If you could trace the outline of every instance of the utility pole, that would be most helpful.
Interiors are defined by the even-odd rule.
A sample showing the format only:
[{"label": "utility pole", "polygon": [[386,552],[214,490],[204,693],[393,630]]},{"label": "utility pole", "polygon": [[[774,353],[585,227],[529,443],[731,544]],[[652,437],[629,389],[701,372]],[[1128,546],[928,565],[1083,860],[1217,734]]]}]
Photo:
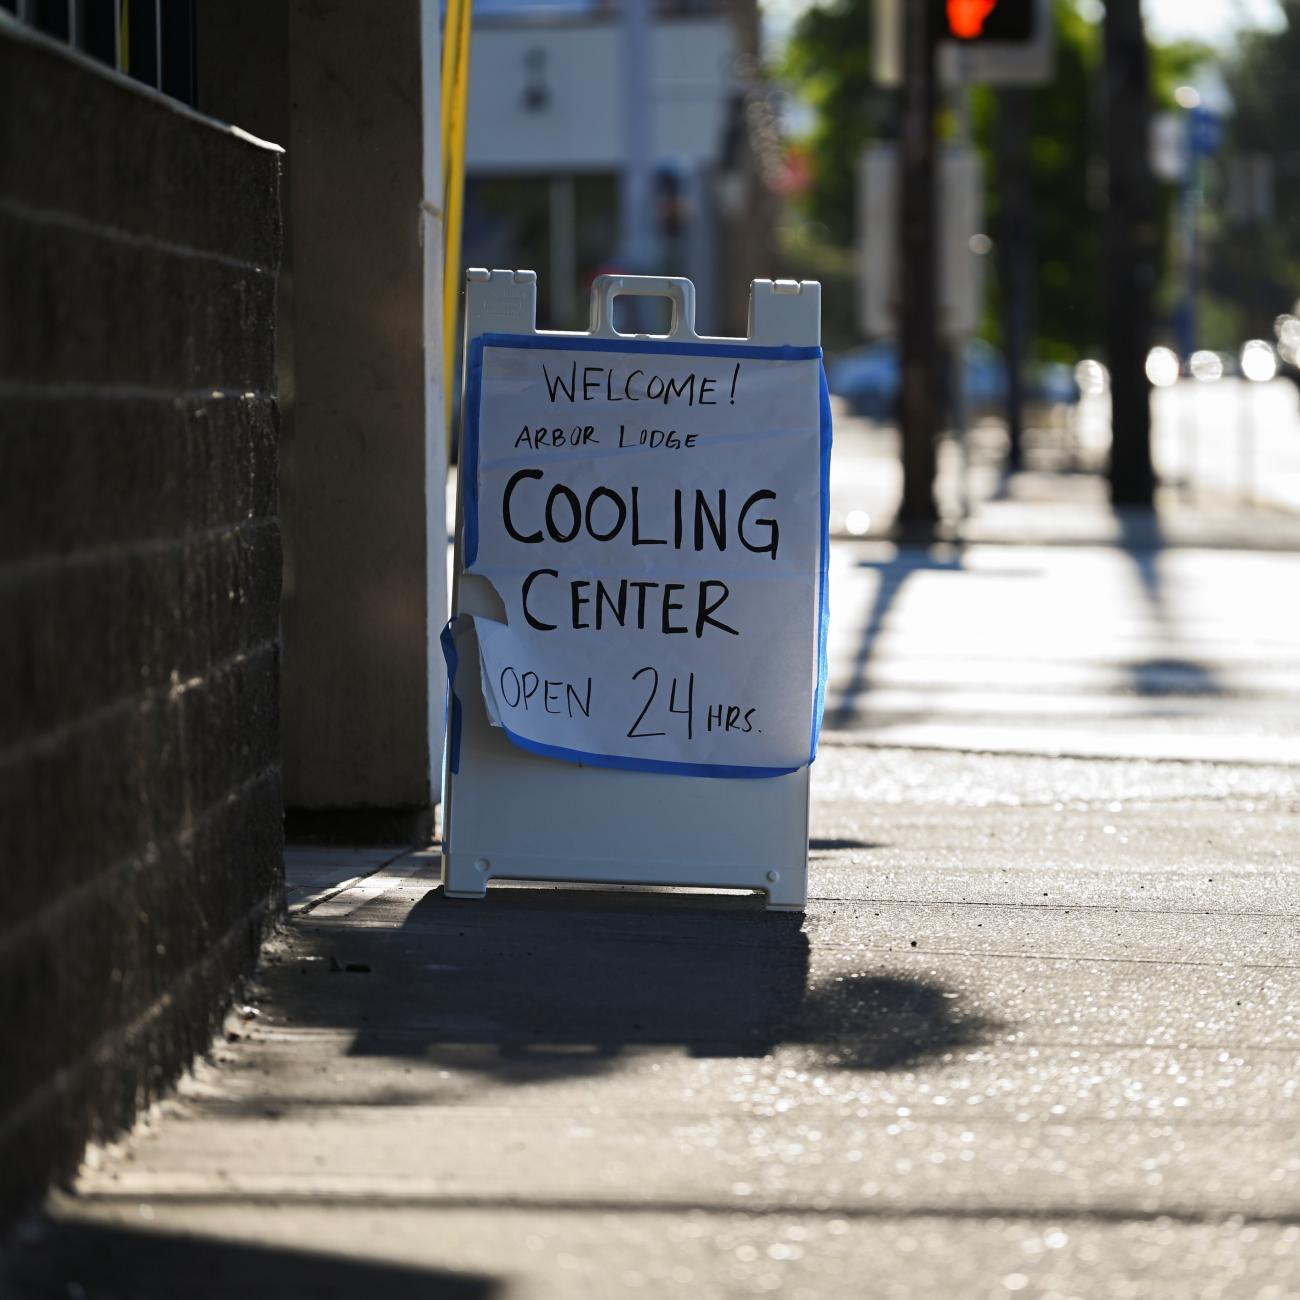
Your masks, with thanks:
[{"label": "utility pole", "polygon": [[1106,134],[1109,191],[1106,224],[1107,335],[1112,397],[1112,445],[1109,471],[1112,503],[1119,505],[1151,506],[1154,501],[1155,480],[1151,457],[1149,384],[1144,371],[1150,340],[1151,298],[1156,278],[1154,227],[1154,191],[1147,154],[1149,133],[1149,64],[1140,0],[1107,0],[1104,23]]},{"label": "utility pole", "polygon": [[900,538],[913,541],[929,541],[938,518],[934,494],[936,425],[943,385],[942,362],[937,344],[935,177],[935,57],[936,35],[934,7],[925,0],[910,0],[903,5],[904,41],[900,144],[899,319],[901,363],[900,417],[903,466],[903,490],[897,525]]},{"label": "utility pole", "polygon": [[623,0],[623,12],[621,49],[623,158],[619,194],[620,232],[620,261],[625,272],[642,275],[653,269],[652,195],[651,84],[651,24],[649,0]]},{"label": "utility pole", "polygon": [[779,166],[779,141],[774,114],[767,101],[768,88],[762,54],[762,19],[758,0],[727,0],[724,6],[735,44],[734,85],[727,165],[738,188],[727,210],[725,250],[721,272],[723,332],[745,335],[748,325],[748,287],[752,279],[770,277],[777,259],[775,233],[778,225],[779,203],[771,183],[773,166]]},{"label": "utility pole", "polygon": [[998,235],[998,267],[1001,284],[1002,331],[1007,380],[1006,409],[1008,436],[1007,470],[1014,472],[1023,469],[1024,371],[1025,353],[1032,334],[1030,303],[1033,274],[1031,197],[1029,192],[1031,92],[1024,86],[1005,86],[998,92],[997,178],[1001,211]]}]

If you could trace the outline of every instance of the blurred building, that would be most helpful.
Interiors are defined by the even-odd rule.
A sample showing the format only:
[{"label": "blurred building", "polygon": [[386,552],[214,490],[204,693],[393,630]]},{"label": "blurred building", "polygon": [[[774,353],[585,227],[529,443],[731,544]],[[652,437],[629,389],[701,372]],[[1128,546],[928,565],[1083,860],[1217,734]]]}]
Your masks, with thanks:
[{"label": "blurred building", "polygon": [[[660,0],[652,6],[647,114],[653,171],[653,266],[633,268],[620,264],[619,177],[625,159],[621,13],[617,4],[578,0],[481,0],[475,6],[470,83],[464,266],[526,267],[539,271],[541,325],[552,328],[585,328],[588,284],[601,271],[628,269],[689,276],[695,282],[701,331],[742,331],[749,278],[771,275],[771,208],[753,202],[754,134],[776,127],[767,88],[756,75],[757,16],[753,6],[714,0]],[[737,261],[735,248],[755,248],[757,255]]]}]

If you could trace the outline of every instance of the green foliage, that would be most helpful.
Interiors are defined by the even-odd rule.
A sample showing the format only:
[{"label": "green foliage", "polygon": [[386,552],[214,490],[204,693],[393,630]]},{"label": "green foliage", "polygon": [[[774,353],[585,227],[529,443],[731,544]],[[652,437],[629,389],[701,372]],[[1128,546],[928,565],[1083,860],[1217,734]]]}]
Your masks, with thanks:
[{"label": "green foliage", "polygon": [[[1300,0],[1281,0],[1286,26],[1279,32],[1257,31],[1243,34],[1224,74],[1235,107],[1227,126],[1224,154],[1210,169],[1205,278],[1211,301],[1202,304],[1207,346],[1237,346],[1245,335],[1269,336],[1273,316],[1290,309],[1300,291],[1300,153],[1296,141],[1296,123],[1300,121]],[[1249,153],[1270,159],[1274,181],[1274,210],[1271,219],[1230,224],[1227,216],[1226,165],[1229,158]],[[1216,314],[1235,307],[1235,338],[1208,337],[1208,327]]]},{"label": "green foliage", "polygon": [[855,255],[847,246],[830,242],[816,226],[809,223],[794,223],[782,229],[780,274],[788,278],[812,278],[822,285],[822,343],[830,353],[848,350],[861,341],[857,320],[859,281]]},{"label": "green foliage", "polygon": [[871,74],[872,0],[832,0],[806,11],[798,24],[786,58],[785,75],[799,85],[802,95],[816,112],[816,125],[811,142],[813,183],[808,215],[824,227],[829,241],[846,248],[853,240],[854,180],[857,158],[867,142],[878,134],[882,97]]},{"label": "green foliage", "polygon": [[[1102,128],[1097,112],[1101,58],[1100,29],[1082,18],[1069,0],[1056,0],[1056,75],[1049,84],[1034,88],[1030,96],[1030,180],[1037,287],[1036,302],[1037,352],[1046,359],[1071,360],[1098,352],[1103,334],[1101,171],[1099,156]],[[986,199],[992,230],[998,230],[1000,190],[996,158],[985,158],[989,185]],[[996,95],[1000,111],[1005,108],[1005,98]],[[988,135],[981,141],[988,150]]]},{"label": "green foliage", "polygon": [[1198,72],[1217,57],[1213,49],[1201,43],[1184,40],[1165,45],[1155,46],[1152,50],[1152,100],[1154,111],[1173,109],[1176,103],[1174,93],[1179,87],[1194,81]]},{"label": "green foliage", "polygon": [[[1105,198],[1101,73],[1101,29],[1080,15],[1074,0],[1053,0],[1056,23],[1056,76],[1029,94],[1031,178],[1036,286],[1035,315],[1038,353],[1045,358],[1067,360],[1099,352],[1103,335],[1102,228]],[[831,244],[846,249],[853,241],[854,168],[865,143],[889,132],[894,96],[875,87],[871,75],[871,0],[830,0],[807,11],[796,27],[784,70],[816,112],[816,128],[811,142],[813,186],[805,212]],[[995,89],[975,87],[971,97],[972,135],[985,161],[987,228],[996,240],[1000,215],[996,122],[1003,98]],[[1179,45],[1153,51],[1153,99],[1172,103],[1172,90],[1186,79],[1206,53],[1197,46]],[[991,258],[986,336],[998,342],[998,285]],[[956,118],[947,110],[940,115],[940,132],[950,136]]]}]

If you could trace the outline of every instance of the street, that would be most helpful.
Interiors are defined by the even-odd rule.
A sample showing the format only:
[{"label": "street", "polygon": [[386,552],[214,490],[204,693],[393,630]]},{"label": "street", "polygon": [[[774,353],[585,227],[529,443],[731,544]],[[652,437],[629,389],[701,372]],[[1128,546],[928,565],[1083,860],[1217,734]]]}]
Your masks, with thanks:
[{"label": "street", "polygon": [[[832,667],[822,751],[815,765],[808,916],[767,914],[753,896],[494,886],[485,904],[442,897],[435,852],[294,848],[289,859],[291,917],[223,1043],[124,1143],[92,1153],[75,1187],[28,1226],[10,1284],[16,1296],[228,1296],[244,1286],[282,1295],[552,1298],[646,1295],[829,1297],[1300,1297],[1300,865],[1300,621],[1287,594],[1300,588],[1300,555],[1242,518],[1173,513],[1156,539],[1147,520],[1113,521],[1095,479],[1049,489],[1032,475],[974,515],[972,545],[901,551],[874,539],[834,545]],[[847,422],[837,456],[837,494],[872,470],[853,450],[871,439]],[[1075,528],[1075,544],[1042,544],[1053,523]]]}]

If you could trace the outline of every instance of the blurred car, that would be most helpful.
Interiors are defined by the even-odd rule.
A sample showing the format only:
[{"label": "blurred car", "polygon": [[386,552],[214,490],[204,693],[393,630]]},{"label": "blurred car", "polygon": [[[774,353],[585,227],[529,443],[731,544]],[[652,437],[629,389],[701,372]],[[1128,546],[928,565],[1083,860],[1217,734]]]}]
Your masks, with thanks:
[{"label": "blurred car", "polygon": [[1005,405],[1007,389],[1007,374],[1004,358],[995,348],[984,340],[976,339],[967,342],[964,354],[964,384],[968,418],[977,418],[1001,410]]},{"label": "blurred car", "polygon": [[1026,399],[1032,402],[1039,402],[1045,405],[1074,405],[1080,401],[1081,393],[1074,366],[1063,362],[1045,362],[1032,367],[1027,384]]},{"label": "blurred car", "polygon": [[[843,398],[855,415],[881,422],[895,419],[900,385],[900,365],[897,345],[891,342],[871,344],[831,359],[826,370],[831,392]],[[968,419],[1004,414],[1007,391],[1006,365],[1000,352],[986,341],[977,339],[967,342],[964,352],[964,380]],[[1025,402],[1049,405],[1073,405],[1081,399],[1073,368],[1065,363],[1040,363],[1026,368]]]},{"label": "blurred car", "polygon": [[879,421],[891,420],[895,412],[900,384],[899,358],[896,346],[889,343],[877,343],[828,359],[827,380],[831,392],[845,400],[851,412],[862,417]]}]

